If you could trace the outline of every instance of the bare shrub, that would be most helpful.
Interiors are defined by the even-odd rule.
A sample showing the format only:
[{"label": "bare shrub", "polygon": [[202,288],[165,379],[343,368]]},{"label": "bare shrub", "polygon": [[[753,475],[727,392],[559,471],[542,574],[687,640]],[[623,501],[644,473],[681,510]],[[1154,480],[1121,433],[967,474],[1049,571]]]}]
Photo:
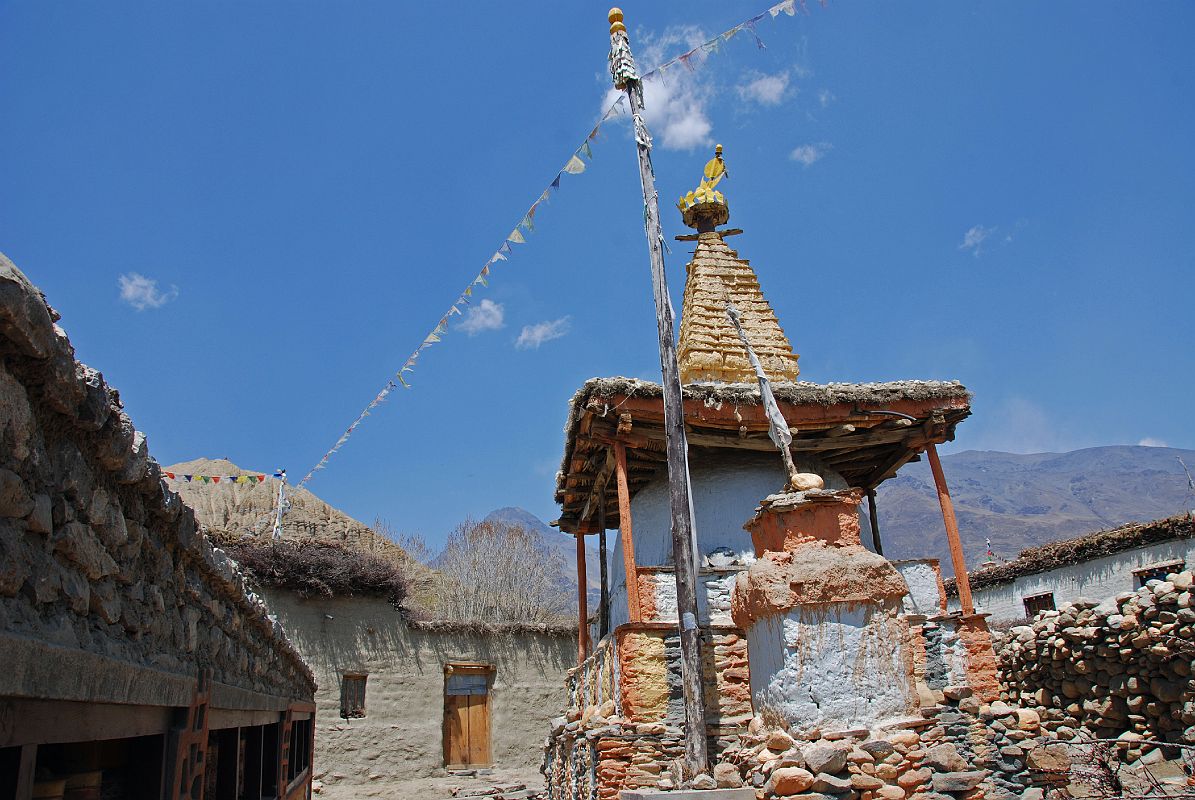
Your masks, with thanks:
[{"label": "bare shrub", "polygon": [[227,546],[228,553],[263,586],[292,590],[303,596],[325,596],[383,597],[399,608],[409,592],[406,577],[396,564],[383,558],[328,542],[304,542],[282,541],[265,544],[250,540],[244,540]]},{"label": "bare shrub", "polygon": [[436,617],[447,620],[492,623],[543,623],[560,621],[569,605],[571,595],[558,579],[564,568],[563,558],[550,550],[539,533],[520,526],[498,521],[477,522],[467,519],[456,527],[449,535],[444,549],[434,563],[441,577],[435,604]]}]

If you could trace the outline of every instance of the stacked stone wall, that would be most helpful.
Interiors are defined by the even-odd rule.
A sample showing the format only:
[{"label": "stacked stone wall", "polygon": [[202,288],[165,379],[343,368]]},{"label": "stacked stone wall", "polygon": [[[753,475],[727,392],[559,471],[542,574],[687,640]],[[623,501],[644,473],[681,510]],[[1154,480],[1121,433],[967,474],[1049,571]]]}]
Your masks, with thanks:
[{"label": "stacked stone wall", "polygon": [[[237,688],[293,699],[311,699],[315,686],[311,672],[288,643],[263,602],[250,591],[236,565],[199,530],[194,515],[163,482],[160,467],[148,453],[146,441],[123,410],[119,397],[97,371],[78,363],[65,333],[55,324],[58,317],[24,275],[0,255],[0,627],[16,667],[0,672],[0,694],[61,697],[62,685],[71,685],[75,700],[109,700],[126,689],[119,678],[102,685],[83,664],[127,665],[155,669],[192,679],[209,668],[215,681]],[[43,661],[73,651],[99,657],[67,664]],[[21,663],[21,649],[42,659],[42,663]]]},{"label": "stacked stone wall", "polygon": [[1001,636],[997,644],[1003,699],[1036,710],[1045,726],[1062,739],[1120,738],[1127,761],[1148,755],[1154,747],[1143,740],[1180,743],[1195,743],[1195,682],[1192,677],[1195,648],[1195,609],[1193,605],[1192,572],[1186,571],[1151,581],[1137,592],[1126,592],[1100,602],[1081,599],[1053,611],[1042,612],[1028,625],[1015,627]]}]

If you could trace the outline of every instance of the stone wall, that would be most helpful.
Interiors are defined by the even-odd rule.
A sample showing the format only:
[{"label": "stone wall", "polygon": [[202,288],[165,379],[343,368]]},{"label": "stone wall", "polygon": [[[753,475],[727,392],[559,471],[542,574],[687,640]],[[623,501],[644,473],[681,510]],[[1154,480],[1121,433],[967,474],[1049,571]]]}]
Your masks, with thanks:
[{"label": "stone wall", "polygon": [[1136,592],[1124,592],[1101,602],[1083,599],[1040,614],[1029,625],[1014,627],[997,641],[1003,698],[1036,709],[1046,727],[1064,739],[1091,737],[1124,739],[1129,761],[1151,750],[1140,739],[1195,743],[1195,682],[1192,677],[1195,648],[1195,609],[1192,602],[1192,572],[1186,571],[1152,581]]},{"label": "stone wall", "polygon": [[[566,676],[576,657],[576,631],[535,626],[483,629],[440,623],[411,623],[386,600],[365,598],[301,598],[286,590],[268,590],[268,598],[293,640],[318,676],[315,775],[326,784],[365,785],[444,775],[445,666],[452,663],[476,662],[494,667],[488,690],[491,753],[495,767],[533,775],[540,762],[544,730],[566,701]],[[364,718],[341,719],[340,698],[341,677],[345,671],[367,674]]]},{"label": "stone wall", "polygon": [[191,678],[208,668],[217,684],[285,698],[310,700],[315,687],[313,676],[231,560],[199,530],[192,512],[164,485],[159,465],[149,456],[146,443],[99,372],[77,362],[65,333],[55,323],[58,317],[24,275],[0,255],[0,628],[10,660],[0,674],[0,695],[167,705],[189,704],[190,699],[163,695],[170,682],[121,677],[121,664]]}]

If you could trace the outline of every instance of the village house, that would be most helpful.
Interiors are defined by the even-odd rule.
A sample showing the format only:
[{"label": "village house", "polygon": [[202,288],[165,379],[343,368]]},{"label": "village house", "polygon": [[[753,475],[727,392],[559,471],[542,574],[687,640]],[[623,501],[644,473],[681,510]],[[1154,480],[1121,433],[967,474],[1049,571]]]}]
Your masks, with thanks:
[{"label": "village house", "polygon": [[310,796],[315,678],[233,562],[201,532],[193,514],[167,486],[147,446],[100,373],[76,361],[72,347],[40,292],[5,258],[0,255],[0,797],[80,800],[302,798]]},{"label": "village house", "polygon": [[[1144,523],[1132,523],[1063,541],[1049,543],[1024,550],[1012,561],[983,567],[970,575],[970,586],[977,611],[988,614],[992,622],[1005,623],[1032,618],[1040,612],[1059,608],[1065,603],[1085,598],[1098,601],[1125,592],[1135,592],[1152,580],[1165,578],[1166,574],[1183,572],[1195,563],[1195,535],[1189,515],[1180,515]],[[957,585],[952,578],[945,583],[952,609],[958,606]]]},{"label": "village house", "polygon": [[564,678],[575,660],[576,628],[545,625],[494,625],[412,620],[384,598],[352,597],[301,597],[286,589],[265,588],[264,594],[318,680],[315,765],[317,778],[329,786],[365,785],[497,769],[506,774],[533,774],[541,759],[542,731],[565,699]]}]

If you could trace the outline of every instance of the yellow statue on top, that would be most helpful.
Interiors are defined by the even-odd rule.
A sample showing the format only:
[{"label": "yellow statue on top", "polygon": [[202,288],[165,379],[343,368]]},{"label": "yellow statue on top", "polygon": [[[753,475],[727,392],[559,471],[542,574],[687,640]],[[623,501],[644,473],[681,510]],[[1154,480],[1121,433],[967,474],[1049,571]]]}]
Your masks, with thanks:
[{"label": "yellow statue on top", "polygon": [[698,187],[681,198],[676,207],[682,212],[696,205],[704,203],[711,203],[726,204],[724,196],[714,188],[723,178],[728,176],[722,154],[723,149],[721,144],[716,144],[715,155],[705,166],[703,179]]}]

